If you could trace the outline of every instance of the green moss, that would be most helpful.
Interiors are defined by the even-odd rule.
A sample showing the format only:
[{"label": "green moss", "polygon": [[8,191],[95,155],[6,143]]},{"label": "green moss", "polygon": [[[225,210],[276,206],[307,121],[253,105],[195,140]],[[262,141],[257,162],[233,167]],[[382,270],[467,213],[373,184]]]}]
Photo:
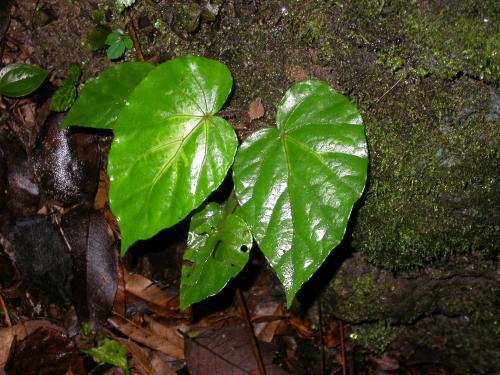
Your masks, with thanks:
[{"label": "green moss", "polygon": [[414,69],[427,71],[444,79],[451,79],[462,73],[489,82],[498,82],[500,78],[500,37],[496,20],[500,11],[498,2],[492,0],[479,2],[471,0],[461,0],[449,1],[445,3],[426,1],[419,2],[402,0],[389,2],[368,0],[342,3],[349,10],[343,13],[343,18],[356,25],[353,33],[366,40],[368,45],[378,50],[378,60],[384,62],[390,70],[394,70],[394,60],[399,68],[403,65]]},{"label": "green moss", "polygon": [[[500,199],[495,178],[499,157],[496,107],[498,99],[489,88],[474,81],[465,79],[446,84],[431,80],[422,83],[417,91],[399,90],[397,96],[385,102],[377,115],[369,118],[367,122],[367,135],[370,145],[371,167],[371,183],[354,232],[355,241],[365,258],[383,267],[394,270],[422,265],[448,254],[463,253],[478,249],[496,255],[495,243],[499,236],[499,227],[491,218],[495,216],[494,208]],[[439,92],[435,91],[436,84],[441,86]]]},{"label": "green moss", "polygon": [[395,339],[395,330],[386,322],[380,321],[375,323],[370,323],[354,326],[349,336],[352,339],[366,351],[377,354],[380,354],[384,352],[389,344]]}]

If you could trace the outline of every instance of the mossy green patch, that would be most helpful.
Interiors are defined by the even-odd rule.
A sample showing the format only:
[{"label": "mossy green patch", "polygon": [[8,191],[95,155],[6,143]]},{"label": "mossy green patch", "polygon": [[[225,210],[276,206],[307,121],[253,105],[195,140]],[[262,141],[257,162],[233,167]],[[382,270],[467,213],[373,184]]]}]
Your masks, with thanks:
[{"label": "mossy green patch", "polygon": [[354,232],[355,242],[365,258],[383,267],[394,270],[422,265],[448,254],[466,252],[478,249],[495,256],[500,227],[494,222],[496,204],[500,199],[497,187],[497,168],[500,155],[497,106],[498,98],[493,90],[478,82],[468,79],[457,80],[451,83],[429,79],[416,88],[406,86],[390,99],[380,104],[378,109],[366,121],[367,133],[371,154],[371,183]]}]

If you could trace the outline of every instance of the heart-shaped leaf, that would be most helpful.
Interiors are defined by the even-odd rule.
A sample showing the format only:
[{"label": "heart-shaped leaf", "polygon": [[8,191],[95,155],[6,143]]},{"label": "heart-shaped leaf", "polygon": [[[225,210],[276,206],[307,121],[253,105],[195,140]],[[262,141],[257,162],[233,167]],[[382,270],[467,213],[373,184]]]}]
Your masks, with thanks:
[{"label": "heart-shaped leaf", "polygon": [[180,297],[180,306],[183,310],[191,304],[202,300],[217,293],[224,288],[231,278],[235,277],[247,263],[252,242],[252,236],[246,224],[240,216],[231,213],[235,202],[230,200],[225,208],[213,202],[208,204],[205,209],[193,216],[191,221],[188,239],[188,248],[184,255],[184,260],[190,262],[183,265],[182,270]]},{"label": "heart-shaped leaf", "polygon": [[154,66],[148,63],[140,62],[128,62],[116,65],[104,71],[96,78],[86,83],[78,99],[66,116],[61,126],[68,126],[75,125],[84,127],[103,128],[112,129],[117,118],[127,103],[127,100],[131,93],[141,82],[154,67]]},{"label": "heart-shaped leaf", "polygon": [[109,155],[108,168],[111,183],[109,195],[111,208],[119,223],[122,238],[121,249],[122,255],[135,240],[149,238],[161,230],[176,224],[202,203],[222,182],[234,159],[238,142],[234,130],[224,119],[215,116],[226,100],[232,88],[232,77],[226,66],[215,61],[199,57],[189,56],[168,61],[154,68],[147,63],[126,63],[107,70],[96,79],[85,86],[81,96],[70,111],[63,124],[113,129],[114,139]]},{"label": "heart-shaped leaf", "polygon": [[246,221],[261,249],[284,285],[289,306],[303,283],[307,281],[323,262],[328,254],[342,240],[353,205],[362,194],[366,181],[368,158],[363,124],[359,113],[349,100],[322,82],[312,80],[298,83],[287,92],[277,108],[277,128],[262,130],[250,136],[241,146],[234,164],[234,179],[236,195],[241,206],[239,213]]},{"label": "heart-shaped leaf", "polygon": [[37,89],[41,85],[48,75],[47,71],[38,67],[26,64],[9,64],[0,71],[0,94],[12,97],[21,97],[29,94]]}]

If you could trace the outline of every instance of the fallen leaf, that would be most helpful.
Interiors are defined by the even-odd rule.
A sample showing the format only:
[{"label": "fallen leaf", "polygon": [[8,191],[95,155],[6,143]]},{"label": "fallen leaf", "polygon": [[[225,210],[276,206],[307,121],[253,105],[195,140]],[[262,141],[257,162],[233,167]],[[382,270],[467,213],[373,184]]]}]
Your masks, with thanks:
[{"label": "fallen leaf", "polygon": [[171,342],[164,336],[159,335],[148,328],[142,327],[126,319],[119,317],[114,317],[107,320],[112,326],[131,339],[148,347],[163,353],[175,359],[184,359],[184,347]]},{"label": "fallen leaf", "polygon": [[67,207],[80,202],[93,200],[97,188],[99,175],[100,155],[99,148],[96,136],[84,133],[78,133],[73,130],[58,128],[64,117],[62,113],[53,113],[47,119],[40,132],[33,154],[33,163],[40,188],[45,194]]},{"label": "fallen leaf", "polygon": [[273,320],[269,319],[267,321],[256,323],[255,321],[253,324],[255,334],[259,340],[269,343],[273,340],[275,333],[281,322],[281,320],[279,317],[283,316],[282,303],[272,302],[257,305],[252,315],[255,316],[269,316],[267,317],[277,316],[278,318]]},{"label": "fallen leaf", "polygon": [[56,329],[45,326],[38,329],[28,336],[16,346],[15,354],[7,364],[6,371],[9,375],[41,375],[64,374],[70,369],[76,375],[82,375],[87,374],[82,359],[76,346],[73,340],[69,339],[60,329]]},{"label": "fallen leaf", "polygon": [[[225,375],[246,374],[257,375],[259,372],[246,331],[242,326],[228,326],[221,328],[208,330],[195,337],[185,338],[186,350],[186,360],[189,371],[191,375]],[[274,360],[276,349],[273,344],[259,342],[259,346],[262,356],[265,368],[268,375],[273,375],[290,374],[275,363]]]},{"label": "fallen leaf", "polygon": [[130,362],[130,366],[143,375],[177,375],[176,371],[167,363],[161,360],[154,350],[148,353],[148,351],[132,341],[120,338],[119,341],[128,351],[131,356]]},{"label": "fallen leaf", "polygon": [[93,207],[97,210],[104,209],[107,205],[109,201],[108,193],[109,189],[109,177],[102,168],[99,173],[99,180],[96,194],[95,195]]},{"label": "fallen leaf", "polygon": [[254,101],[251,102],[249,106],[248,115],[251,121],[257,119],[264,117],[265,111],[261,98],[257,97]]},{"label": "fallen leaf", "polygon": [[63,329],[53,324],[46,320],[34,320],[21,323],[17,324],[13,326],[0,329],[0,369],[3,369],[8,360],[11,349],[12,344],[14,340],[21,341],[27,336],[32,333],[36,330],[42,327],[46,327],[63,331]]},{"label": "fallen leaf", "polygon": [[[152,281],[141,275],[125,271],[124,278],[125,276],[125,283],[126,293],[134,298],[145,302],[149,310],[162,317],[171,317],[175,313],[179,313],[179,298],[178,294],[170,294],[161,289]],[[187,311],[184,315],[188,315],[190,311]]]},{"label": "fallen leaf", "polygon": [[62,228],[65,236],[71,248],[71,254],[73,258],[73,299],[80,322],[89,320],[90,327],[94,330],[107,319],[112,309],[117,287],[118,257],[118,250],[110,228],[104,218],[96,211],[86,208],[77,208],[64,215],[62,221]]},{"label": "fallen leaf", "polygon": [[295,315],[291,315],[288,321],[291,326],[292,326],[299,336],[300,338],[307,339],[313,338],[315,335],[311,328],[310,322],[306,320],[306,321],[303,320],[299,317]]},{"label": "fallen leaf", "polygon": [[61,304],[69,302],[71,298],[72,260],[69,252],[66,246],[61,239],[53,226],[46,216],[36,215],[17,220],[15,224],[14,235],[14,263],[21,271],[26,278],[44,294],[52,300]]},{"label": "fallen leaf", "polygon": [[0,156],[6,166],[7,180],[2,183],[7,185],[7,190],[5,193],[5,204],[10,212],[15,216],[26,216],[34,214],[38,210],[39,194],[39,189],[35,179],[33,170],[24,147],[15,136],[12,132],[4,128],[0,129]]}]

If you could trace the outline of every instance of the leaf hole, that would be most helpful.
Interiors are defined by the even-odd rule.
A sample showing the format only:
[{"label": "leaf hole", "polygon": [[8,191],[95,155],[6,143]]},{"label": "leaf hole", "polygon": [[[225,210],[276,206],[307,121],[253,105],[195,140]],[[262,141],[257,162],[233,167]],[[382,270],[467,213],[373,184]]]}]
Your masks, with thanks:
[{"label": "leaf hole", "polygon": [[240,252],[241,251],[245,253],[248,251],[248,246],[244,245],[243,244],[240,248]]}]

